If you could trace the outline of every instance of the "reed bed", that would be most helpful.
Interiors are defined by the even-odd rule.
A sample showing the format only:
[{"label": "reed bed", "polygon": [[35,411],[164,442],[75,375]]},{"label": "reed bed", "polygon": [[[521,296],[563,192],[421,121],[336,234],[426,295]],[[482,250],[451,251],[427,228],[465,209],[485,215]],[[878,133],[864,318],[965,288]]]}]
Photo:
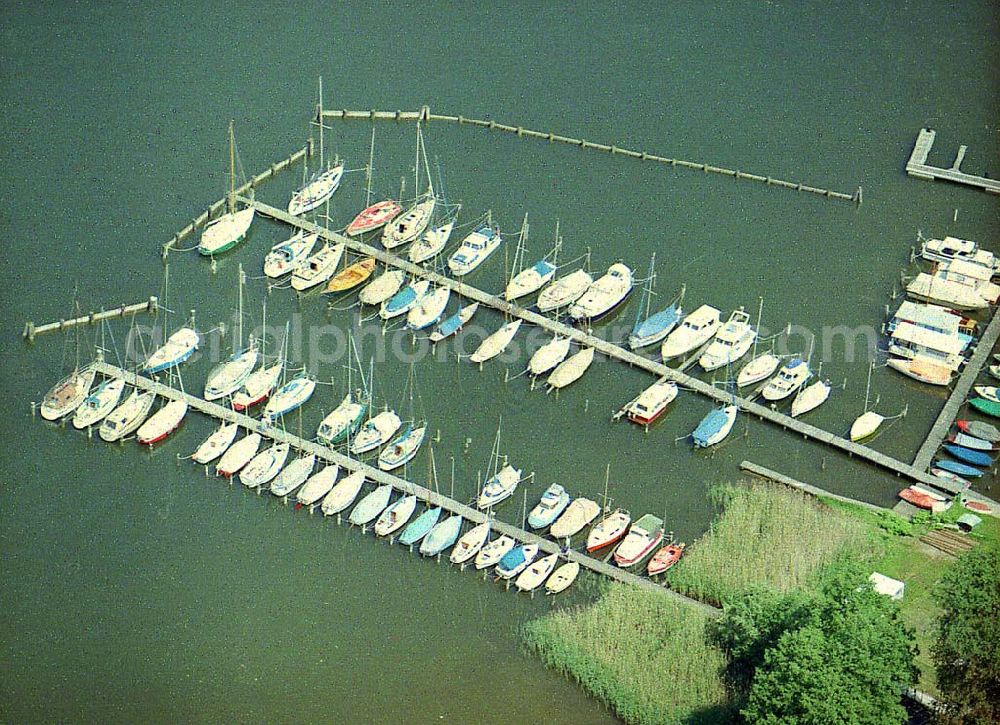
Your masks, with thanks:
[{"label": "reed bed", "polygon": [[636,725],[691,722],[718,723],[732,720],[721,674],[726,662],[722,652],[706,642],[705,634],[706,614],[690,606],[624,584],[616,584],[609,587],[598,601],[587,607],[555,611],[526,625],[524,635],[529,646],[538,652],[547,665],[573,678],[593,695],[607,704],[625,721]]},{"label": "reed bed", "polygon": [[674,589],[716,605],[723,604],[739,593],[755,586],[766,586],[782,591],[805,587],[818,570],[843,553],[850,553],[865,559],[878,555],[879,544],[871,526],[863,520],[842,511],[831,508],[802,492],[762,481],[750,481],[740,484],[728,484],[717,487],[712,493],[723,509],[706,535],[690,547],[681,563],[669,572],[669,585]]}]

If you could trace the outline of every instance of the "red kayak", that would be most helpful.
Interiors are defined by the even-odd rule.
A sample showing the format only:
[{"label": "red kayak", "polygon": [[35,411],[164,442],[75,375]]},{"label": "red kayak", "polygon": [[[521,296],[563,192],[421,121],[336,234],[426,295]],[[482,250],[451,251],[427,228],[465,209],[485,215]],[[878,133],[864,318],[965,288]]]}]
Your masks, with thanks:
[{"label": "red kayak", "polygon": [[971,501],[971,500],[964,503],[965,508],[976,512],[989,514],[993,511],[990,506],[984,503],[977,501]]},{"label": "red kayak", "polygon": [[685,543],[678,544],[669,544],[659,550],[650,560],[647,566],[647,570],[649,575],[653,576],[664,572],[679,561],[685,548]]},{"label": "red kayak", "polygon": [[935,498],[911,488],[905,488],[899,492],[898,496],[902,499],[922,509],[932,510],[936,502]]},{"label": "red kayak", "polygon": [[356,236],[383,226],[402,211],[400,204],[392,200],[384,200],[368,207],[357,215],[353,221],[346,228],[346,234],[350,236]]}]

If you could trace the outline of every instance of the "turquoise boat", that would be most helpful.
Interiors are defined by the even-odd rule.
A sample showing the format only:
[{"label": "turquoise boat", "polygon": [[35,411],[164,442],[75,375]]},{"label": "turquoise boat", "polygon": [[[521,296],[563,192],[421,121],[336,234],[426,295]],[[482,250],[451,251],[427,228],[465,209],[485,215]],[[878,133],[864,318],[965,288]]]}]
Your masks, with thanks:
[{"label": "turquoise boat", "polygon": [[543,494],[539,503],[533,508],[528,517],[528,524],[533,529],[541,529],[550,525],[569,505],[570,497],[562,485],[558,484],[551,484]]},{"label": "turquoise boat", "polygon": [[426,510],[416,519],[408,524],[398,539],[399,543],[405,546],[411,545],[424,538],[428,533],[437,523],[440,517],[442,509],[439,507],[433,507]]},{"label": "turquoise boat", "polygon": [[986,399],[986,398],[977,397],[970,401],[970,405],[981,412],[993,417],[1000,417],[1000,403]]},{"label": "turquoise boat", "polygon": [[452,515],[447,519],[435,525],[421,543],[420,553],[425,556],[435,556],[454,545],[461,531],[463,521],[463,517],[459,515]]}]

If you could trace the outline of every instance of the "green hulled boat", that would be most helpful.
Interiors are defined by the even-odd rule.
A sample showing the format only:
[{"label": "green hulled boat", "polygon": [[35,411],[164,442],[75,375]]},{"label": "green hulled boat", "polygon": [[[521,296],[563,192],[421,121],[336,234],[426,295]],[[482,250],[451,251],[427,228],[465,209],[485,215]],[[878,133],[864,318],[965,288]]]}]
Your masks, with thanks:
[{"label": "green hulled boat", "polygon": [[977,397],[970,400],[970,404],[979,411],[993,417],[997,417],[1000,418],[1000,403],[984,398]]}]

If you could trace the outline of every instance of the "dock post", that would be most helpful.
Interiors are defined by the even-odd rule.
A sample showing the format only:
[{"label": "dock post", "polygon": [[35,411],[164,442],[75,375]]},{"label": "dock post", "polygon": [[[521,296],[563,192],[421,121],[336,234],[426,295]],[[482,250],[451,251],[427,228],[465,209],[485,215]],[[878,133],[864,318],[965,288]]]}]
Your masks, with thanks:
[{"label": "dock post", "polygon": [[23,336],[27,339],[29,343],[33,343],[35,338],[35,326],[33,322],[27,321],[25,325]]},{"label": "dock post", "polygon": [[30,405],[31,407],[31,413],[32,417],[36,417],[37,405],[35,401],[31,401]]}]

